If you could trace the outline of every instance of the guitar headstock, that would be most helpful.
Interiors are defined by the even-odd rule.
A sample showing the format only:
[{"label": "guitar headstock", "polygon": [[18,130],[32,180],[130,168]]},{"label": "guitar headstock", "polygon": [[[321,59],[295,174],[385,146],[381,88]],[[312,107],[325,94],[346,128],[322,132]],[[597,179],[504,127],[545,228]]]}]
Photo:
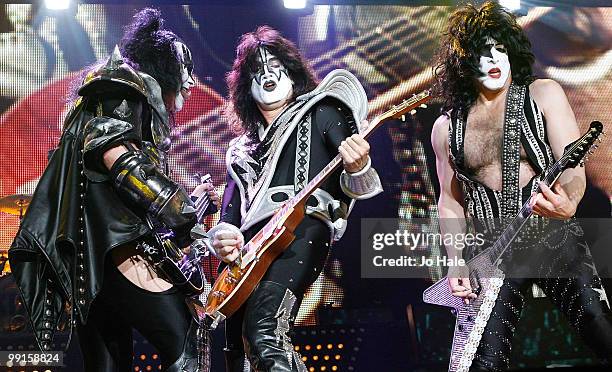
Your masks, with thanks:
[{"label": "guitar headstock", "polygon": [[580,138],[565,147],[564,153],[561,162],[563,169],[573,168],[579,165],[583,166],[588,154],[592,154],[594,150],[597,146],[596,141],[601,141],[600,137],[603,133],[603,124],[598,121],[593,121],[590,126],[589,130]]},{"label": "guitar headstock", "polygon": [[399,104],[393,106],[388,110],[372,119],[367,128],[362,129],[362,133],[365,139],[386,120],[393,118],[399,119],[403,119],[403,116],[418,107],[424,105],[431,98],[431,94],[429,90],[425,90],[417,94],[412,95],[411,97],[406,99]]},{"label": "guitar headstock", "polygon": [[415,114],[416,108],[421,107],[428,107],[424,104],[431,98],[431,93],[429,90],[425,90],[417,94],[412,95],[411,97],[404,100],[400,103],[396,105],[394,105],[388,110],[384,113],[380,115],[382,120],[389,119],[387,118],[403,119],[403,116],[409,113]]}]

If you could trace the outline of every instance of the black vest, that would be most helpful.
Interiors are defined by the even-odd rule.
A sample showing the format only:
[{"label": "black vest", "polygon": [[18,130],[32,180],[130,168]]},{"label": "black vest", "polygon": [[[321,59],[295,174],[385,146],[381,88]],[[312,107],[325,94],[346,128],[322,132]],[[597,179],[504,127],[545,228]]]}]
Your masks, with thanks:
[{"label": "black vest", "polygon": [[[482,184],[470,178],[464,164],[464,143],[467,115],[460,113],[452,113],[451,118],[451,123],[449,127],[449,142],[450,156],[456,176],[461,183],[464,192],[466,217],[482,219],[502,218],[502,212],[503,200],[501,191],[493,190]],[[536,174],[520,191],[520,201],[523,205],[532,193],[536,191],[544,169],[555,161],[547,139],[545,119],[535,101],[531,98],[527,87],[521,87],[525,92],[523,103],[524,120],[520,120],[520,141],[534,169]]]}]

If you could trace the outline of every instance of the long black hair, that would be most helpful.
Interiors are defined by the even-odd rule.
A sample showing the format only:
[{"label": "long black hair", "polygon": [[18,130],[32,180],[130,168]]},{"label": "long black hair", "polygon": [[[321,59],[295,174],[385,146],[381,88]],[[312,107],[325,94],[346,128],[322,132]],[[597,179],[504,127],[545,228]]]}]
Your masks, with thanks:
[{"label": "long black hair", "polygon": [[253,32],[247,33],[242,36],[238,45],[232,69],[226,76],[229,93],[229,102],[225,110],[225,116],[234,130],[238,131],[242,130],[250,135],[256,133],[259,123],[264,120],[250,91],[251,83],[251,72],[256,69],[258,47],[265,47],[280,60],[294,83],[293,88],[293,93],[295,97],[313,90],[318,84],[310,66],[301,55],[294,43],[284,37],[276,30],[268,26],[260,26]]},{"label": "long black hair", "polygon": [[164,27],[164,21],[159,10],[152,8],[144,8],[133,16],[132,23],[127,26],[120,44],[120,51],[126,62],[136,69],[150,75],[159,83],[163,94],[175,94],[179,91],[182,84],[181,77],[181,66],[174,42],[181,41],[177,35]]},{"label": "long black hair", "polygon": [[511,67],[513,82],[524,85],[530,84],[535,78],[532,72],[534,56],[531,50],[531,44],[521,27],[517,24],[515,16],[509,12],[496,2],[487,1],[479,7],[469,4],[463,5],[451,14],[437,56],[437,64],[435,69],[436,81],[435,91],[443,100],[442,112],[454,111],[466,113],[475,101],[478,95],[476,80],[481,74],[479,70],[479,52],[485,44],[486,37],[490,37],[503,44],[507,50]]}]

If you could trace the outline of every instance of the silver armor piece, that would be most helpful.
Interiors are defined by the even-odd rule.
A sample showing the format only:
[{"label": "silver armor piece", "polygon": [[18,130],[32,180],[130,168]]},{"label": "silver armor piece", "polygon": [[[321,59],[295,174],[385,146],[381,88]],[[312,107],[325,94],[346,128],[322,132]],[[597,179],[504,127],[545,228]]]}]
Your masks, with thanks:
[{"label": "silver armor piece", "polygon": [[178,186],[166,176],[140,151],[133,151],[122,154],[112,167],[110,173],[114,180],[114,185],[120,195],[134,202],[157,219],[163,222],[171,229],[186,225],[196,216],[192,213],[186,213],[186,206],[191,206],[192,202],[183,189]]},{"label": "silver armor piece", "polygon": [[133,125],[125,121],[115,119],[109,117],[102,116],[94,118],[87,123],[83,130],[83,160],[85,165],[83,168],[84,175],[90,180],[100,182],[108,179],[108,175],[104,172],[92,168],[88,166],[90,162],[86,161],[87,158],[99,155],[94,155],[97,149],[104,148],[110,144],[119,140],[135,128]]},{"label": "silver armor piece", "polygon": [[144,81],[134,69],[124,62],[117,45],[104,66],[88,74],[78,92],[79,95],[86,96],[93,94],[99,94],[100,91],[106,91],[105,87],[111,87],[117,83],[130,88],[135,92],[145,97],[147,96]]},{"label": "silver armor piece", "polygon": [[154,78],[147,74],[139,71],[139,75],[143,81],[147,92],[147,100],[152,109],[151,130],[153,142],[157,148],[166,153],[170,149],[171,141],[170,137],[169,114],[166,109],[163,100],[162,92],[158,82]]},{"label": "silver armor piece", "polygon": [[132,115],[132,111],[129,106],[126,100],[124,99],[121,103],[121,104],[116,107],[113,112],[116,115],[122,119],[126,119],[130,117]]}]

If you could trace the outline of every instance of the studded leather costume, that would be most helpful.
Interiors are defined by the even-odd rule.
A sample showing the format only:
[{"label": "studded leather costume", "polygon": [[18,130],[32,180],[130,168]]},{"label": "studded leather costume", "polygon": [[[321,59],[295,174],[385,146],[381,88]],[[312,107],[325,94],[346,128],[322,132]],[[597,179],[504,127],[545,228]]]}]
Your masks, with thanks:
[{"label": "studded leather costume", "polygon": [[[581,236],[582,231],[572,220],[561,223],[535,221],[527,225],[527,231],[533,225],[536,229],[542,227],[542,223],[549,223],[545,234],[535,229],[537,235],[546,237],[542,239],[535,239],[523,230],[521,249],[508,257],[513,275],[506,276],[470,368],[474,371],[496,371],[509,369],[512,337],[522,311],[527,292],[535,283],[566,316],[572,326],[604,362],[612,362],[612,316],[605,294],[588,249]],[[543,170],[555,162],[547,140],[545,118],[534,100],[530,98],[528,87],[513,85],[509,87],[504,126],[502,164],[503,191],[493,190],[469,177],[470,171],[464,162],[464,142],[467,116],[452,115],[449,131],[450,157],[457,177],[461,183],[465,197],[466,217],[490,224],[496,219],[514,217],[520,208],[537,189]],[[521,189],[518,184],[519,148],[521,144],[537,174]],[[521,276],[521,262],[534,266],[529,271],[527,276]],[[466,260],[474,257],[479,251],[472,248],[467,251]],[[543,273],[534,278],[533,273]],[[532,219],[542,220],[533,215]]]},{"label": "studded leather costume", "polygon": [[[134,70],[122,60],[116,47],[107,63],[89,74],[79,90],[80,97],[65,119],[63,132],[59,144],[38,184],[31,205],[10,250],[10,261],[39,346],[44,350],[56,350],[53,337],[64,313],[68,314],[70,330],[76,324],[87,370],[110,370],[114,368],[131,368],[131,327],[135,327],[160,349],[165,371],[195,371],[195,324],[184,302],[185,298],[175,288],[159,293],[151,293],[136,287],[120,274],[108,255],[113,248],[126,245],[135,246],[138,240],[150,234],[144,215],[159,219],[175,230],[177,243],[182,246],[189,242],[188,232],[196,220],[190,200],[182,188],[165,176],[165,153],[170,146],[168,120],[159,84],[149,75]],[[109,172],[103,162],[103,155],[108,149],[122,144],[129,150],[117,160]],[[157,333],[150,331],[152,325],[165,323],[163,319],[152,319],[153,314],[161,314],[172,319],[167,328]],[[122,332],[103,334],[119,324]],[[156,307],[148,310],[139,307],[146,304]],[[112,352],[114,347],[122,348],[117,355]],[[191,343],[187,334],[194,336]]]}]

